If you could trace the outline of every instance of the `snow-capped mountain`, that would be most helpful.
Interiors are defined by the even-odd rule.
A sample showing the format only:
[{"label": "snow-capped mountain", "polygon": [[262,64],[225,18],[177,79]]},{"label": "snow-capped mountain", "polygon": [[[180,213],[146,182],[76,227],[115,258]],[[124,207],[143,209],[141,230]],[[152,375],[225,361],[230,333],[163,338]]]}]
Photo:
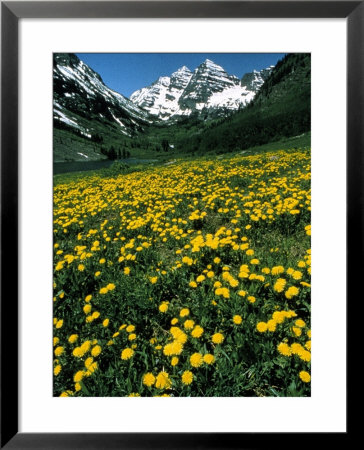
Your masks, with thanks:
[{"label": "snow-capped mountain", "polygon": [[222,67],[210,60],[207,59],[192,72],[185,65],[170,76],[163,76],[149,86],[136,91],[131,95],[130,100],[149,113],[163,120],[167,120],[173,117],[188,116],[197,111],[237,110],[251,101],[271,71],[274,66],[247,74],[240,80],[234,75],[229,75]]},{"label": "snow-capped mountain", "polygon": [[54,121],[76,130],[86,137],[91,137],[95,130],[93,125],[100,123],[115,127],[123,134],[129,136],[134,132],[142,129],[143,124],[152,122],[149,114],[125,97],[107,87],[98,74],[85,64],[74,54],[55,54],[54,58],[53,81],[54,92],[53,99],[53,111]]},{"label": "snow-capped mountain", "polygon": [[161,77],[149,86],[136,91],[131,95],[130,100],[135,104],[152,114],[162,119],[167,119],[172,115],[179,111],[179,100],[190,80],[192,76],[192,73],[185,65],[175,72],[169,77],[165,76]]}]

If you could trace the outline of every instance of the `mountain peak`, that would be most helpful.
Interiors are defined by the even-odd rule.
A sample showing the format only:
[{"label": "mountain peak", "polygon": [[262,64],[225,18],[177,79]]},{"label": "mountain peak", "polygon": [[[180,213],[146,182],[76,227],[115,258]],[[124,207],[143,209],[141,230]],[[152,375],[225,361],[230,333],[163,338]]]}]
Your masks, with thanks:
[{"label": "mountain peak", "polygon": [[185,65],[181,67],[174,73],[186,72],[191,73],[192,73],[190,69],[186,66]]}]

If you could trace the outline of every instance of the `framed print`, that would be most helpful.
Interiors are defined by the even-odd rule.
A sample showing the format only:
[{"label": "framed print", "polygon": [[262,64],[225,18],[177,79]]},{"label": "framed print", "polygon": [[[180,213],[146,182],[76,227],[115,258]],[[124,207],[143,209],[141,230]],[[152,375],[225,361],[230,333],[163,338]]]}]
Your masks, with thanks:
[{"label": "framed print", "polygon": [[7,448],[188,448],[221,448],[261,446],[265,440],[282,442],[282,433],[298,433],[303,442],[314,437],[348,439],[347,402],[347,300],[353,296],[361,265],[356,256],[362,235],[363,103],[363,2],[274,2],[214,1],[16,2],[2,2],[1,143],[1,445]]}]

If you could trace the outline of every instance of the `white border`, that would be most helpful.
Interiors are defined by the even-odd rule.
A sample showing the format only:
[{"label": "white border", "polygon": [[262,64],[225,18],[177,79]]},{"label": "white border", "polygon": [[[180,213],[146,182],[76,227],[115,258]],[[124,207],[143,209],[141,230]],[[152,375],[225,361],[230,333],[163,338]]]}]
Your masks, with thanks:
[{"label": "white border", "polygon": [[[20,294],[20,432],[26,432],[225,432],[317,432],[333,432],[346,431],[346,340],[345,265],[346,125],[346,20],[338,20],[64,20],[39,20],[21,19],[20,24],[20,89],[21,93],[20,142],[20,243],[21,247],[20,262],[21,275]],[[51,374],[52,254],[51,247],[52,231],[52,52],[106,52],[114,52],[312,52],[312,169],[312,231],[313,344],[312,361],[312,397],[279,399],[233,398],[180,399],[148,398],[53,398]]]}]

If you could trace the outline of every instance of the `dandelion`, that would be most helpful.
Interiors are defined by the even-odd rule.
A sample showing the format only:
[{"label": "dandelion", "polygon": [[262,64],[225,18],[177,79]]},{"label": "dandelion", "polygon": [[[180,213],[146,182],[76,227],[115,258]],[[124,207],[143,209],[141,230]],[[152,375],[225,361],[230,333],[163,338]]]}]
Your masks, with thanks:
[{"label": "dandelion", "polygon": [[55,357],[56,356],[60,356],[64,351],[64,347],[60,346],[58,347],[54,350]]},{"label": "dandelion", "polygon": [[207,364],[209,365],[213,363],[215,361],[215,357],[211,354],[205,354],[203,357],[203,361]]},{"label": "dandelion", "polygon": [[74,382],[79,382],[83,379],[84,375],[84,371],[78,371],[74,376]]},{"label": "dandelion", "polygon": [[283,342],[277,346],[277,348],[280,354],[282,354],[284,356],[291,356],[292,352],[288,344]]},{"label": "dandelion", "polygon": [[296,286],[291,286],[285,293],[286,298],[289,299],[293,299],[291,298],[299,294],[299,288],[295,287]]},{"label": "dandelion", "polygon": [[190,314],[190,310],[187,308],[185,308],[181,310],[180,313],[180,317],[185,317],[189,315]]},{"label": "dandelion", "polygon": [[239,325],[242,323],[242,317],[239,315],[234,315],[233,320],[234,324]]},{"label": "dandelion", "polygon": [[201,326],[197,325],[196,325],[192,331],[191,334],[192,337],[197,338],[201,337],[204,331],[204,330]]},{"label": "dandelion", "polygon": [[55,366],[53,370],[54,375],[56,376],[61,372],[62,366],[59,364]]},{"label": "dandelion", "polygon": [[92,356],[96,357],[100,354],[102,349],[101,350],[101,346],[97,345],[96,346],[92,348],[91,352]]},{"label": "dandelion", "polygon": [[306,371],[300,371],[299,376],[302,381],[306,383],[310,382],[311,378],[310,374]]},{"label": "dandelion", "polygon": [[184,371],[181,378],[183,384],[188,385],[192,383],[194,377],[192,372],[187,370],[188,371]]},{"label": "dandelion", "polygon": [[179,358],[175,356],[173,357],[172,357],[171,361],[171,365],[174,366],[176,366],[178,364],[179,360]]},{"label": "dandelion", "polygon": [[130,348],[126,348],[122,351],[121,355],[121,359],[123,360],[127,360],[130,359],[133,355],[134,354],[134,350]]},{"label": "dandelion", "polygon": [[159,311],[163,313],[167,312],[168,308],[168,304],[165,302],[163,302],[159,307]]},{"label": "dandelion", "polygon": [[199,367],[201,366],[203,361],[203,357],[202,354],[198,353],[193,353],[190,358],[190,362],[193,367]]},{"label": "dandelion", "polygon": [[169,380],[169,375],[167,372],[163,371],[162,371],[157,375],[155,383],[155,387],[159,389],[167,389],[171,388],[172,383],[170,379]]},{"label": "dandelion", "polygon": [[148,372],[150,373],[146,373],[143,378],[143,384],[149,387],[151,387],[155,382],[155,377],[152,373]]},{"label": "dandelion", "polygon": [[189,330],[193,328],[194,327],[194,323],[196,323],[192,320],[186,320],[184,323],[184,328],[187,330]]},{"label": "dandelion", "polygon": [[268,325],[267,327],[267,323],[263,322],[259,322],[256,327],[259,332],[262,333],[266,331],[267,331]]},{"label": "dandelion", "polygon": [[107,317],[102,323],[103,327],[106,327],[104,328],[108,327],[109,323],[109,319]]},{"label": "dandelion", "polygon": [[247,299],[250,303],[255,303],[256,299],[254,296],[248,296]]},{"label": "dandelion", "polygon": [[286,280],[282,278],[278,278],[273,287],[274,291],[279,293],[283,291],[285,287],[286,283]]},{"label": "dandelion", "polygon": [[134,330],[135,332],[135,327],[134,325],[130,325],[126,327],[126,331],[129,333],[133,332]]},{"label": "dandelion", "polygon": [[223,334],[219,333],[215,333],[212,337],[212,342],[216,344],[221,344],[223,342],[224,338]]}]

